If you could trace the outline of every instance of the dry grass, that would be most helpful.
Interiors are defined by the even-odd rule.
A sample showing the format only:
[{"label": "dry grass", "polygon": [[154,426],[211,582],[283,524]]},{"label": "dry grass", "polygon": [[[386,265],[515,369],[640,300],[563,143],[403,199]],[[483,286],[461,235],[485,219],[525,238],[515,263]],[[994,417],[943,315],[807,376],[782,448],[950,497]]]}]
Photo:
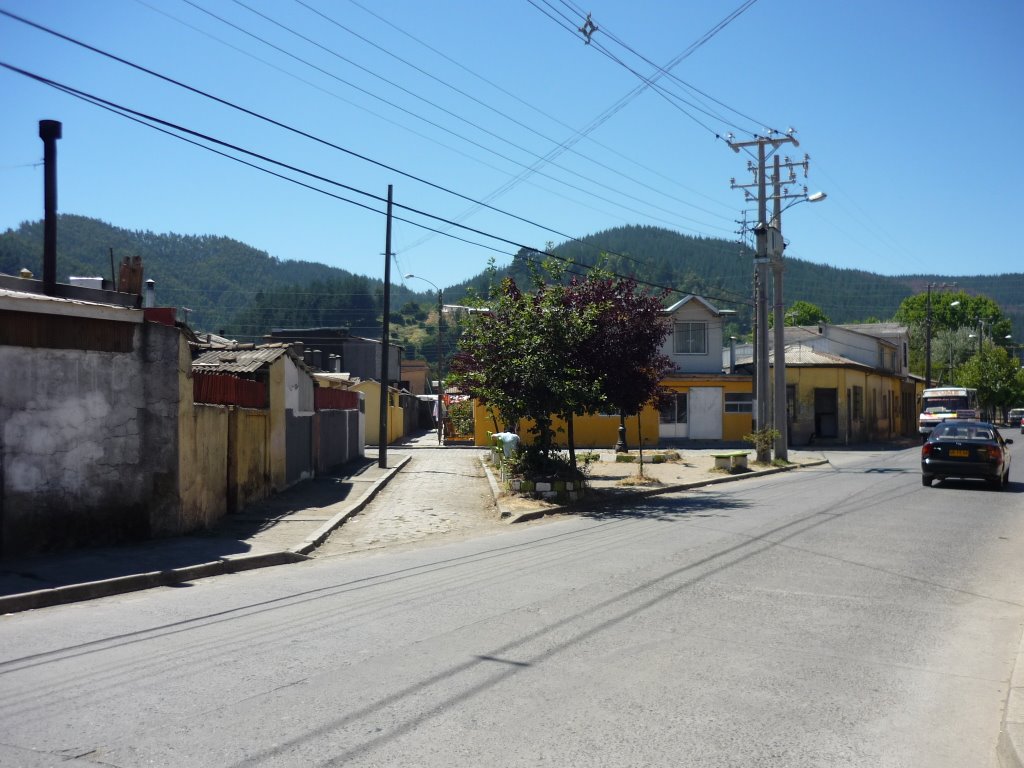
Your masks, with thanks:
[{"label": "dry grass", "polygon": [[622,478],[616,481],[616,486],[641,486],[650,487],[664,484],[658,479],[646,474],[644,475],[634,474]]}]

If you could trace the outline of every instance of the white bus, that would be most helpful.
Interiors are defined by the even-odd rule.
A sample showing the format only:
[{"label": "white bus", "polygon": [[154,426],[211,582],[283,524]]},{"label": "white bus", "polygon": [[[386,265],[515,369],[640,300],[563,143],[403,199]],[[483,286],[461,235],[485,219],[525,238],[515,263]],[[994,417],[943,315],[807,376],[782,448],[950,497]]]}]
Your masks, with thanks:
[{"label": "white bus", "polygon": [[926,439],[936,425],[947,419],[959,418],[964,419],[978,419],[978,402],[976,389],[957,387],[942,387],[938,388],[925,389],[922,394],[921,405],[919,417],[919,433]]}]

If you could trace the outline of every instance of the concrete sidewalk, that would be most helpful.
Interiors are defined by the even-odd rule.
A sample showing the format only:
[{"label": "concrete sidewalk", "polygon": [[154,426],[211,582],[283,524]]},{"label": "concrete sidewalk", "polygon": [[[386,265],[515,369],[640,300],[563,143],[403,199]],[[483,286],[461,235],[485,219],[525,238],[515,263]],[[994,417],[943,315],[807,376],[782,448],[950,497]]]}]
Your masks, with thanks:
[{"label": "concrete sidewalk", "polygon": [[[448,445],[439,449],[435,432],[423,432],[387,449],[387,468],[379,469],[377,449],[368,449],[366,459],[350,463],[337,473],[302,482],[281,493],[222,519],[214,529],[180,537],[0,561],[0,614],[9,613],[162,586],[172,586],[202,578],[306,560],[340,526],[363,509],[390,480],[418,453],[422,459],[417,477],[410,479],[410,487],[388,495],[388,503],[394,507],[374,516],[373,525],[395,528],[373,536],[383,544],[423,538],[425,533],[444,533],[457,526],[448,518],[466,516],[465,503],[479,503],[468,486],[442,494],[438,483],[459,483],[459,475],[434,465],[447,453],[486,455],[483,449]],[[710,475],[712,449],[683,449],[684,461],[661,465],[647,465],[646,473],[659,481],[657,486],[629,487],[618,485],[623,476],[637,472],[634,465],[616,463],[610,452],[592,473],[591,485],[606,503],[629,503],[629,499],[743,477]],[[502,495],[489,471],[493,498],[506,523],[524,521],[562,510],[549,504]],[[444,515],[424,504],[424,497],[449,499]],[[801,455],[792,459],[805,464],[810,457]]]},{"label": "concrete sidewalk", "polygon": [[181,537],[146,541],[127,545],[49,554],[0,561],[0,614],[21,611],[155,587],[180,584],[200,578],[304,560],[336,528],[363,508],[410,459],[410,450],[416,448],[421,437],[402,445],[388,447],[386,468],[379,468],[377,450],[368,448],[365,459],[348,463],[337,473],[302,482],[270,498],[245,508],[241,513],[226,516],[212,529]]}]

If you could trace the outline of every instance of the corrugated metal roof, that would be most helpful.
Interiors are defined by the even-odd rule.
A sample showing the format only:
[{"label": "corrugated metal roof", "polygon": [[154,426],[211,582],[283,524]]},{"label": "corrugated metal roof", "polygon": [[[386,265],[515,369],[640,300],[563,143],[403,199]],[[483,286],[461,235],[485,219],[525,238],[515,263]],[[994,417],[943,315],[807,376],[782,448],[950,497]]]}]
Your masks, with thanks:
[{"label": "corrugated metal roof", "polygon": [[360,381],[359,377],[355,377],[346,372],[339,373],[335,372],[314,372],[314,379],[335,383],[346,386],[354,385]]},{"label": "corrugated metal roof", "polygon": [[[820,352],[809,346],[797,343],[785,346],[786,367],[842,366],[849,366],[861,368],[870,368],[864,364],[842,356],[824,352]],[[753,364],[752,355],[737,355],[736,366]],[[769,363],[774,361],[774,350],[769,353]]]},{"label": "corrugated metal roof", "polygon": [[5,309],[19,311],[60,312],[59,308],[72,309],[85,316],[96,317],[111,317],[139,323],[143,322],[143,314],[141,310],[103,302],[95,302],[58,296],[53,296],[26,291],[20,291],[7,288],[0,288],[0,306]]},{"label": "corrugated metal roof", "polygon": [[239,350],[213,350],[203,353],[192,362],[192,368],[207,372],[252,373],[282,357],[288,353],[288,345],[275,345],[261,346],[253,349]]},{"label": "corrugated metal roof", "polygon": [[[856,361],[834,354],[818,351],[811,347],[800,344],[785,347],[785,358],[786,366],[845,366],[868,367]],[[769,358],[773,359],[774,353]]]},{"label": "corrugated metal roof", "polygon": [[879,322],[872,323],[836,324],[841,328],[870,335],[892,335],[905,333],[909,330],[905,324],[894,322]]}]

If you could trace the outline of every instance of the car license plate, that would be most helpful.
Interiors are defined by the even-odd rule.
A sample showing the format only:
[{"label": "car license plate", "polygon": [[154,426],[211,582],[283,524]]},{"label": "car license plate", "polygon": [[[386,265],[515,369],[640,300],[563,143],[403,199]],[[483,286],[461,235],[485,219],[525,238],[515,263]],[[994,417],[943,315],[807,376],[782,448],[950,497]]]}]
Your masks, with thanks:
[{"label": "car license plate", "polygon": [[967,458],[969,455],[969,451],[965,449],[949,449],[949,456],[953,458]]}]

